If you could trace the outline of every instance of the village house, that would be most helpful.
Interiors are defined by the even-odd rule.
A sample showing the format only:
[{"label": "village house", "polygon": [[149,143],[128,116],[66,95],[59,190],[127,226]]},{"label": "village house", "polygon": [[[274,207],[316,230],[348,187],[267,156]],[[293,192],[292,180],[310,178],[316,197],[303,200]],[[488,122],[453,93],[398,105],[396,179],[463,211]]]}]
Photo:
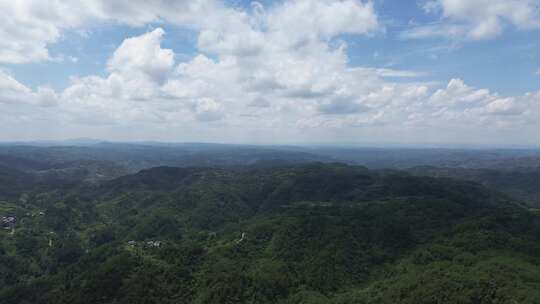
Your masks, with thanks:
[{"label": "village house", "polygon": [[1,224],[4,229],[12,229],[15,224],[17,220],[18,219],[14,216],[2,216],[1,220],[0,221]]}]

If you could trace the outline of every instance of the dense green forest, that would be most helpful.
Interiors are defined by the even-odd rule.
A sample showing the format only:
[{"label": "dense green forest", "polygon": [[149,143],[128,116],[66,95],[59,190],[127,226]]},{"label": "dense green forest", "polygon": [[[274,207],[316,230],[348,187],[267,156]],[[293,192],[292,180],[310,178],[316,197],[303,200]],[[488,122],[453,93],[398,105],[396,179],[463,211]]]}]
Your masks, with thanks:
[{"label": "dense green forest", "polygon": [[339,164],[311,163],[218,168],[188,168],[158,167],[96,183],[77,182],[72,179],[38,178],[13,168],[0,170],[0,213],[3,223],[0,239],[0,303],[377,303],[540,303],[540,216],[521,202],[476,183],[445,178],[420,177],[399,171],[372,171],[364,167]]},{"label": "dense green forest", "polygon": [[492,168],[484,169],[450,168],[431,167],[417,167],[407,170],[412,174],[421,176],[442,177],[472,181],[477,182],[491,189],[495,189],[522,201],[531,207],[540,208],[540,167],[521,167],[509,169],[501,169],[497,170]]}]

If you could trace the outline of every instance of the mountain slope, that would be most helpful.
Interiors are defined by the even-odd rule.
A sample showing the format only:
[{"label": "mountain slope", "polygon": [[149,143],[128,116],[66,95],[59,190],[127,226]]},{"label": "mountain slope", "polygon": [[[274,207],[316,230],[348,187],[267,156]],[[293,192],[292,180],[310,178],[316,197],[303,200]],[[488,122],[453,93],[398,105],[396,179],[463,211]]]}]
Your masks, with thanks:
[{"label": "mountain slope", "polygon": [[77,187],[59,197],[30,196],[29,203],[44,215],[25,216],[25,209],[15,235],[1,234],[0,259],[4,276],[0,285],[0,303],[439,303],[539,303],[540,296],[540,218],[514,202],[475,183],[426,177],[416,177],[397,171],[371,171],[362,167],[316,163],[304,165],[226,169],[158,167],[93,186]]},{"label": "mountain slope", "polygon": [[0,165],[0,200],[3,200],[11,198],[15,198],[24,192],[32,188],[35,184],[35,179],[31,175],[15,169],[6,166]]},{"label": "mountain slope", "polygon": [[538,168],[501,170],[483,169],[444,168],[430,167],[417,167],[407,170],[413,174],[420,176],[443,177],[477,182],[489,188],[499,191],[522,201],[528,205],[534,207],[540,207],[540,169]]}]

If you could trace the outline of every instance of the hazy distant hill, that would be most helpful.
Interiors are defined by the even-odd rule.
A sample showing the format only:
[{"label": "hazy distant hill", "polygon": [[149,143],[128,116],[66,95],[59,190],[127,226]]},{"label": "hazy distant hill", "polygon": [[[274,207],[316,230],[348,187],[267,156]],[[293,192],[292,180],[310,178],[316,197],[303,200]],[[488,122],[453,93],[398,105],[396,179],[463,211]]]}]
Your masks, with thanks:
[{"label": "hazy distant hill", "polygon": [[491,169],[475,169],[453,168],[423,167],[418,167],[407,170],[416,175],[422,176],[443,177],[473,181],[480,183],[487,187],[504,193],[510,196],[521,200],[531,206],[540,207],[540,168],[526,168],[520,167],[512,169],[497,170]]},{"label": "hazy distant hill", "polygon": [[260,162],[275,162],[288,163],[314,161],[331,161],[329,157],[316,155],[301,151],[293,151],[276,149],[268,147],[224,145],[200,144],[161,144],[157,145],[143,144],[130,144],[100,143],[95,145],[83,146],[52,146],[48,147],[26,146],[0,146],[0,155],[23,157],[30,160],[39,161],[57,164],[82,160],[109,161],[125,167],[132,172],[147,168],[159,166],[175,166],[179,167],[194,166],[244,166],[256,164]]},{"label": "hazy distant hill", "polygon": [[454,149],[446,148],[388,148],[334,147],[321,146],[319,147],[304,148],[304,151],[318,155],[329,157],[336,160],[362,165],[375,169],[389,168],[398,169],[405,169],[420,166],[430,166],[460,168],[484,168],[501,169],[524,168],[533,168],[540,167],[540,149],[470,149],[458,148]]},{"label": "hazy distant hill", "polygon": [[144,143],[137,144],[100,142],[95,140],[73,140],[71,146],[41,143],[40,147],[29,144],[20,145],[0,144],[0,165],[29,174],[38,181],[55,180],[60,183],[87,182],[93,183],[114,178],[158,166],[231,168],[239,166],[273,167],[283,165],[305,163],[315,161],[330,163],[338,161],[350,164],[362,165],[372,169],[410,169],[415,175],[440,176],[475,181],[519,199],[532,206],[538,206],[540,201],[539,186],[536,182],[540,163],[540,151],[531,149],[499,150],[478,149],[474,150],[438,148],[377,148],[314,146],[261,146],[206,144],[188,143],[184,144]]},{"label": "hazy distant hill", "polygon": [[529,149],[503,150],[491,149],[400,148],[335,147],[329,146],[262,146],[207,144],[188,143],[184,144],[149,143],[115,143],[88,141],[84,144],[72,145],[0,145],[0,156],[21,158],[42,163],[55,164],[81,160],[112,161],[127,168],[132,172],[158,166],[245,166],[264,162],[293,163],[314,161],[329,162],[337,161],[362,165],[373,169],[388,168],[400,169],[424,166],[503,169],[540,167],[540,150]]}]

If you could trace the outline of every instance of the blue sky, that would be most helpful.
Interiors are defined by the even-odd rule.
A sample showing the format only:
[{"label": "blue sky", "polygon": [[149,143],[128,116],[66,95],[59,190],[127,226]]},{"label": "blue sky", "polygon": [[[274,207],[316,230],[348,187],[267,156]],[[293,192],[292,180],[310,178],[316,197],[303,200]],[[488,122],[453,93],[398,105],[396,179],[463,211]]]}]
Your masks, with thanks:
[{"label": "blue sky", "polygon": [[[414,0],[402,1],[375,1],[375,6],[385,26],[385,33],[367,37],[351,35],[344,35],[338,39],[345,39],[349,44],[348,54],[352,66],[386,67],[425,72],[430,80],[444,82],[457,76],[473,86],[490,88],[504,95],[516,95],[538,89],[540,78],[536,73],[540,68],[540,31],[533,30],[519,31],[511,27],[496,39],[477,41],[456,41],[440,38],[421,40],[408,40],[400,38],[400,34],[409,27],[411,23],[436,23],[441,17],[437,14],[426,14]],[[79,61],[52,62],[18,65],[3,65],[19,79],[33,86],[48,84],[59,89],[65,87],[72,75],[82,76],[102,73],[109,57],[125,38],[140,35],[157,26],[163,27],[168,33],[162,45],[173,50],[188,60],[197,54],[196,44],[197,32],[177,26],[152,23],[144,26],[132,27],[124,25],[112,24],[92,26],[87,36],[82,36],[76,32],[66,32],[62,39],[49,47],[52,54],[76,57]],[[251,1],[238,1],[230,0],[231,6],[251,10]],[[260,1],[268,6],[278,5],[281,1],[268,1]],[[46,80],[41,76],[47,74]]]},{"label": "blue sky", "polygon": [[[0,135],[0,140],[87,137],[142,140],[244,142],[400,142],[538,144],[540,140],[533,137],[540,129],[534,121],[539,121],[540,20],[537,0],[448,0],[364,1],[360,0],[222,1],[205,0],[187,1],[121,1],[111,4],[100,0],[75,2],[56,0],[46,7],[38,1],[22,0],[23,5],[0,4],[0,12],[8,21],[0,33],[4,51],[0,51],[0,122],[8,131]],[[175,130],[169,134],[162,130]]]}]

